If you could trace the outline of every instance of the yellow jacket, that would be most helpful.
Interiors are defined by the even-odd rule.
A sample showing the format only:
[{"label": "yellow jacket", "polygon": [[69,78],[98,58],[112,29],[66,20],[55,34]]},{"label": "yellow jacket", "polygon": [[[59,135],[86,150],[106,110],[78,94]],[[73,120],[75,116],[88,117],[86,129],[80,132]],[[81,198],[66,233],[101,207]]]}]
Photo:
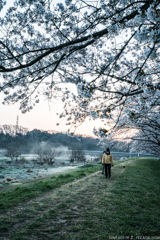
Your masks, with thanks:
[{"label": "yellow jacket", "polygon": [[102,158],[102,164],[111,164],[113,166],[114,165],[113,162],[113,157],[111,153],[109,154],[111,155],[107,155],[106,153],[103,153]]}]

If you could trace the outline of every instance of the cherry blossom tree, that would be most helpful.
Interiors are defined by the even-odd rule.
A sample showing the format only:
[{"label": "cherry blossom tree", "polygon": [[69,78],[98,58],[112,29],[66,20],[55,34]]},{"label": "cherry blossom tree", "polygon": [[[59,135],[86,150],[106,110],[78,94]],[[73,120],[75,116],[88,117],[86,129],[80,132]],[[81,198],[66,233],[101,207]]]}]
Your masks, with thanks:
[{"label": "cherry blossom tree", "polygon": [[139,151],[137,152],[147,152],[152,154],[159,155],[160,151],[160,108],[160,104],[159,100],[158,100],[150,105],[150,108],[143,105],[143,111],[138,111],[142,106],[141,101],[138,101],[139,95],[135,100],[136,106],[132,104],[126,106],[118,122],[114,128],[108,134],[102,131],[102,135],[103,135],[107,138],[103,140],[105,144],[106,140],[115,146],[117,143],[119,148],[121,145],[123,149],[128,146],[131,152]]},{"label": "cherry blossom tree", "polygon": [[[39,102],[39,95],[43,93],[43,95],[49,98],[55,97],[58,91],[64,103],[65,111],[60,117],[67,116],[68,124],[78,125],[86,118],[99,119],[112,122],[112,129],[118,123],[122,115],[130,109],[135,110],[144,114],[149,111],[151,107],[159,102],[160,90],[160,66],[160,0],[145,0],[141,1],[137,0],[97,0],[93,1],[81,0],[67,0],[54,6],[54,1],[50,0],[15,0],[13,7],[9,8],[5,16],[0,19],[0,26],[1,30],[0,39],[0,72],[1,76],[0,91],[6,95],[4,99],[4,103],[19,102],[22,112],[30,111],[35,104]],[[66,83],[71,83],[77,87],[75,92],[61,86]],[[108,133],[109,129],[102,129],[96,133],[103,134]],[[0,9],[2,12],[5,1],[1,0]]]},{"label": "cherry blossom tree", "polygon": [[[160,118],[159,114],[155,111],[151,112],[151,110],[148,114],[138,113],[134,113],[134,117],[132,112],[129,119],[121,128],[119,125],[119,133],[124,133],[125,130],[125,135],[124,140],[131,140],[131,151],[134,151],[147,152],[152,154],[159,155],[160,151]],[[133,134],[130,133],[133,132]]]}]

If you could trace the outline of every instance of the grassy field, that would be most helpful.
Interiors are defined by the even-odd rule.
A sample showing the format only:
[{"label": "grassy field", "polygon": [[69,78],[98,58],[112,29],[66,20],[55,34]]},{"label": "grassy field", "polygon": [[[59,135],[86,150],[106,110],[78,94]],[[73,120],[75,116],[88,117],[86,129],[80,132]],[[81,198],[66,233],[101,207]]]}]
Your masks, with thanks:
[{"label": "grassy field", "polygon": [[75,171],[75,170],[68,173],[50,177],[40,181],[25,184],[15,187],[7,188],[0,191],[0,208],[1,212],[0,221],[0,240],[61,240],[98,240],[121,239],[160,239],[160,162],[150,158],[140,158],[138,159],[130,159],[122,162],[118,162],[112,169],[112,176],[110,180],[105,178],[101,173],[101,165],[94,166],[88,165]]}]

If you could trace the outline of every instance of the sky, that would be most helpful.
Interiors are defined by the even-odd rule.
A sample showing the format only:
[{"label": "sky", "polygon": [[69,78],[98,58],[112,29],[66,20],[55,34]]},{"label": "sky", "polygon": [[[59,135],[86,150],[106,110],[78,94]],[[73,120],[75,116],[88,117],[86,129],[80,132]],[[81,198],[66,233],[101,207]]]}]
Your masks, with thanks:
[{"label": "sky", "polygon": [[[52,131],[65,132],[69,129],[69,126],[65,125],[65,119],[59,119],[58,115],[55,113],[59,113],[63,112],[63,108],[61,102],[55,99],[54,103],[50,103],[42,98],[39,104],[36,105],[31,111],[24,114],[19,110],[19,104],[4,105],[2,104],[3,98],[2,92],[0,95],[0,125],[16,125],[17,117],[18,115],[18,124],[23,127],[28,128],[28,130],[38,129],[47,131],[52,130]],[[89,121],[90,120],[87,121],[77,128],[75,134],[94,136],[93,132],[93,128],[97,125],[95,121]],[[73,129],[72,127],[71,132]],[[58,123],[59,125],[56,124]]]},{"label": "sky", "polygon": [[[49,130],[61,132],[65,132],[68,130],[68,126],[65,125],[65,120],[60,120],[56,113],[61,113],[63,112],[63,108],[61,103],[60,100],[56,100],[55,99],[53,103],[50,103],[42,98],[39,104],[36,105],[33,110],[24,114],[23,115],[19,109],[19,104],[5,105],[2,104],[3,100],[3,93],[0,93],[0,125],[5,125],[3,124],[12,125],[16,125],[17,117],[17,115],[19,120],[18,122],[19,126],[20,126],[24,127],[29,129],[27,130],[39,129],[47,131]],[[76,134],[94,136],[93,132],[93,128],[98,126],[97,125],[101,126],[99,121],[96,122],[87,120],[86,122],[76,129]],[[8,6],[12,6],[13,0],[7,0],[7,7],[5,7],[5,10]],[[65,0],[54,0],[54,3],[62,2]],[[56,124],[59,123],[59,125]],[[73,130],[72,128],[71,131]]]}]

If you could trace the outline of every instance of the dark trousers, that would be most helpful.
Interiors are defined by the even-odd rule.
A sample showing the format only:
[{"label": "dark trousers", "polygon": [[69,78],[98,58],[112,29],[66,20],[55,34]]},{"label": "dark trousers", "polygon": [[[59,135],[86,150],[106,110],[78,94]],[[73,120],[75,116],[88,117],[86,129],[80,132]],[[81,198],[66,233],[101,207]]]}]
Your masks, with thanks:
[{"label": "dark trousers", "polygon": [[105,175],[107,179],[108,175],[110,179],[111,175],[111,164],[105,164]]}]

